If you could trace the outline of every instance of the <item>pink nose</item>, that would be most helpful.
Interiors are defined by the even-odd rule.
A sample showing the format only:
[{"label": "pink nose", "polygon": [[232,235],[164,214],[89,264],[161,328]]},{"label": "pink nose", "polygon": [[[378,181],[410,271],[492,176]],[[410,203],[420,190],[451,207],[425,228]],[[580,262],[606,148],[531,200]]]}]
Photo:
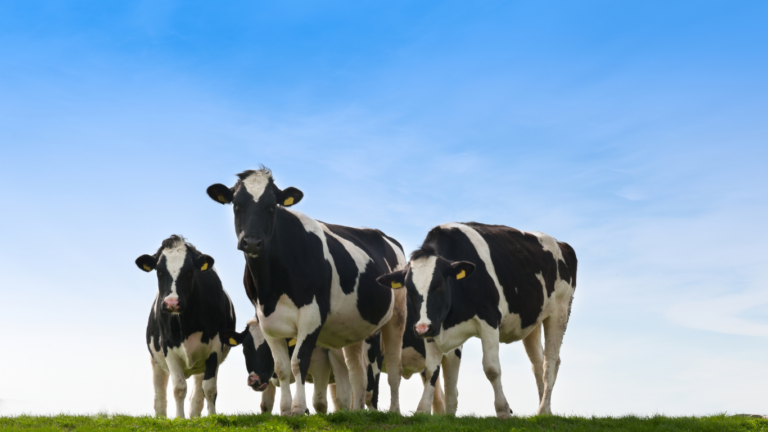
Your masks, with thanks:
[{"label": "pink nose", "polygon": [[178,299],[169,298],[164,300],[164,302],[166,306],[169,310],[174,310],[178,309]]},{"label": "pink nose", "polygon": [[416,332],[421,335],[422,334],[426,333],[429,329],[430,326],[427,324],[420,323],[416,325]]},{"label": "pink nose", "polygon": [[256,383],[259,382],[259,377],[255,373],[251,372],[248,377],[248,386],[252,386]]}]

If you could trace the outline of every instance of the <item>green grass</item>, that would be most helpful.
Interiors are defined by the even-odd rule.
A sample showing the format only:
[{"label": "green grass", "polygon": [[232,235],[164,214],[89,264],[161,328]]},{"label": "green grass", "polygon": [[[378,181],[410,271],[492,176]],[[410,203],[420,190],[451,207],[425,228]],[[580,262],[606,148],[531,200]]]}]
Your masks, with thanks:
[{"label": "green grass", "polygon": [[299,430],[314,431],[439,431],[455,430],[462,431],[624,431],[768,431],[768,420],[764,419],[720,415],[705,417],[666,417],[662,416],[644,417],[629,416],[623,417],[516,417],[503,421],[493,418],[414,415],[409,417],[379,412],[342,412],[332,414],[295,417],[281,417],[266,415],[221,415],[188,420],[174,420],[116,415],[77,416],[65,415],[47,417],[35,416],[0,417],[0,431],[11,430],[55,430],[78,431],[107,430],[186,430],[238,430],[246,429],[275,432],[291,432]]}]

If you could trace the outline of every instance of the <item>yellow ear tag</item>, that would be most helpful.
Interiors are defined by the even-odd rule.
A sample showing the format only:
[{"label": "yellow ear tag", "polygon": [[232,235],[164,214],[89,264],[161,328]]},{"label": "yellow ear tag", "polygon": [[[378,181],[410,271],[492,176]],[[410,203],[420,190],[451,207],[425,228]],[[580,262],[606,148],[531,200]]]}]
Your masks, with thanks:
[{"label": "yellow ear tag", "polygon": [[392,281],[391,284],[392,289],[402,288],[400,287],[404,286],[400,283],[395,281]]},{"label": "yellow ear tag", "polygon": [[229,338],[229,343],[234,346],[238,345],[237,341],[233,338]]},{"label": "yellow ear tag", "polygon": [[143,267],[147,272],[150,272],[152,270],[148,265],[144,264]]},{"label": "yellow ear tag", "polygon": [[203,264],[201,268],[201,271],[203,271],[207,270],[208,266],[208,263],[207,262]]},{"label": "yellow ear tag", "polygon": [[289,348],[291,346],[295,346],[297,342],[298,341],[295,338],[291,339],[288,343]]},{"label": "yellow ear tag", "polygon": [[220,195],[217,197],[220,202],[227,204],[228,202],[228,201],[224,196]]},{"label": "yellow ear tag", "polygon": [[287,197],[289,198],[285,199],[283,204],[286,206],[289,206],[293,204],[294,202],[294,198],[292,197]]},{"label": "yellow ear tag", "polygon": [[456,275],[456,279],[459,280],[465,277],[466,275],[465,270],[462,269],[461,272]]}]

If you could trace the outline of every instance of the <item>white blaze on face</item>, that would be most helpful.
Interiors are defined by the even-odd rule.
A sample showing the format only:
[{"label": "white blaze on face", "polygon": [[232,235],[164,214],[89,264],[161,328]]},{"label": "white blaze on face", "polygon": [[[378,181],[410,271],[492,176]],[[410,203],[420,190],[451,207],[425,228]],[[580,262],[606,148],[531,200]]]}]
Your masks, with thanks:
[{"label": "white blaze on face", "polygon": [[267,187],[272,176],[261,171],[257,171],[249,176],[244,181],[243,179],[243,184],[248,192],[248,193],[252,195],[254,201],[258,201],[263,194]]},{"label": "white blaze on face", "polygon": [[254,317],[247,322],[248,329],[253,339],[255,348],[258,348],[261,344],[265,343],[265,338],[259,325],[258,319]]},{"label": "white blaze on face", "polygon": [[420,311],[420,316],[417,325],[422,324],[430,325],[431,321],[427,316],[427,301],[429,290],[435,271],[437,260],[436,256],[420,257],[412,262],[410,270],[413,283],[418,293],[422,296],[423,300]]},{"label": "white blaze on face", "polygon": [[178,300],[178,296],[176,282],[183,266],[186,258],[187,249],[185,244],[180,244],[182,245],[172,248],[167,248],[163,250],[162,254],[165,258],[166,269],[169,275],[172,279],[171,288],[171,293],[164,299],[174,299]]}]

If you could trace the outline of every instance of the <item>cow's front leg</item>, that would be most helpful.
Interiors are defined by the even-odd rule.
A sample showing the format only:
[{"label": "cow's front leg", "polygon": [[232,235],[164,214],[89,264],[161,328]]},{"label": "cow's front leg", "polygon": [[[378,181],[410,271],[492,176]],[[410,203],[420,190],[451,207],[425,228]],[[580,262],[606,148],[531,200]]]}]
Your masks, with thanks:
[{"label": "cow's front leg", "polygon": [[206,367],[202,387],[203,392],[207,403],[208,411],[208,415],[216,415],[216,407],[215,407],[217,395],[217,374],[219,365],[217,352],[212,352],[206,361]]},{"label": "cow's front leg", "polygon": [[430,413],[433,404],[436,381],[439,377],[440,368],[440,364],[443,354],[435,343],[425,343],[426,350],[425,367],[423,378],[424,380],[424,390],[416,412],[421,413]]},{"label": "cow's front leg", "polygon": [[501,370],[499,358],[499,331],[483,322],[480,325],[480,335],[483,352],[483,369],[494,390],[496,415],[500,419],[506,419],[511,417],[511,412],[503,391],[501,381]]},{"label": "cow's front leg", "polygon": [[365,407],[366,381],[367,376],[363,356],[363,347],[364,341],[359,342],[343,348],[345,360],[349,373],[349,378],[351,386],[351,393],[352,399],[350,408],[353,410],[363,409]]},{"label": "cow's front leg", "polygon": [[169,376],[169,372],[163,369],[155,362],[154,358],[152,358],[153,381],[155,393],[154,403],[155,415],[158,417],[167,417],[167,388]]},{"label": "cow's front leg", "polygon": [[187,392],[187,383],[180,360],[169,350],[168,356],[166,358],[166,362],[168,366],[172,383],[174,396],[176,404],[176,418],[185,418],[184,407],[184,403]]},{"label": "cow's front leg", "polygon": [[313,385],[314,389],[313,400],[313,405],[315,412],[325,414],[328,408],[327,395],[328,383],[330,378],[331,368],[328,356],[328,351],[320,347],[316,347],[312,355],[309,367],[309,372],[313,378]]},{"label": "cow's front leg", "polygon": [[275,399],[276,387],[270,382],[268,385],[267,389],[262,392],[262,397],[260,407],[262,413],[271,413],[273,408]]},{"label": "cow's front leg", "polygon": [[446,414],[452,415],[456,415],[457,405],[458,391],[457,387],[459,370],[460,369],[462,346],[444,355],[442,361],[442,371],[444,379],[445,403]]},{"label": "cow's front leg", "polygon": [[270,337],[265,334],[264,336],[272,352],[275,365],[275,372],[278,377],[281,392],[280,411],[281,415],[289,415],[291,412],[291,406],[292,400],[290,386],[291,376],[291,359],[289,354],[287,341],[283,338],[274,338]]},{"label": "cow's front leg", "polygon": [[296,344],[291,362],[291,369],[295,378],[296,386],[296,391],[291,408],[291,415],[303,415],[308,411],[307,408],[305,390],[305,382],[311,360],[322,325],[318,314],[312,314],[308,314],[309,319],[304,319],[300,320],[298,334],[296,340]]}]

